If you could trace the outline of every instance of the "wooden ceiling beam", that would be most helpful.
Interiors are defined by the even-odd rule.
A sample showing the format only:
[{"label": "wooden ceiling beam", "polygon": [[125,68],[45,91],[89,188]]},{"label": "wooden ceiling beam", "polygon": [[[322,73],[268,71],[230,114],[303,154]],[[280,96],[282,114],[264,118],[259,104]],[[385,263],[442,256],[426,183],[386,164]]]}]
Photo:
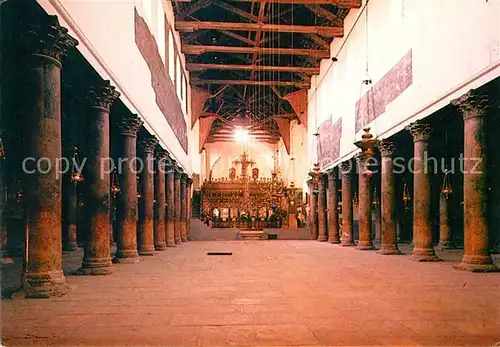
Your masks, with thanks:
[{"label": "wooden ceiling beam", "polygon": [[324,49],[328,49],[330,48],[330,44],[318,35],[316,34],[310,34],[309,37],[317,44]]},{"label": "wooden ceiling beam", "polygon": [[200,10],[207,7],[211,4],[213,0],[200,0],[191,6],[190,6],[186,9],[176,15],[176,20],[182,20]]},{"label": "wooden ceiling beam", "polygon": [[227,22],[197,21],[176,21],[175,25],[175,29],[179,31],[192,32],[199,30],[211,30],[256,31],[286,32],[306,34],[318,34],[327,37],[342,37],[344,34],[344,27],[315,26],[276,24],[249,23]]},{"label": "wooden ceiling beam", "polygon": [[258,21],[258,17],[239,8],[222,1],[215,1],[213,4],[219,7],[228,11],[236,14],[251,21],[256,22]]},{"label": "wooden ceiling beam", "polygon": [[306,7],[311,11],[316,14],[327,19],[335,26],[343,26],[343,20],[331,12],[327,10],[320,5],[314,4],[305,4],[305,8]]},{"label": "wooden ceiling beam", "polygon": [[299,55],[310,56],[318,58],[329,58],[330,54],[329,50],[314,50],[306,49],[284,48],[272,48],[250,47],[222,46],[191,45],[187,44],[182,44],[182,53],[189,55],[199,55],[208,52],[233,53],[257,53],[261,55]]},{"label": "wooden ceiling beam", "polygon": [[360,8],[362,4],[362,0],[230,0],[236,2],[263,2],[281,4],[326,4],[335,5],[342,8]]},{"label": "wooden ceiling beam", "polygon": [[220,32],[230,37],[234,38],[238,40],[246,43],[252,46],[254,45],[254,41],[251,40],[242,36],[227,30],[217,30]]},{"label": "wooden ceiling beam", "polygon": [[266,86],[274,85],[279,86],[294,86],[302,89],[306,89],[310,88],[310,84],[306,82],[285,81],[277,80],[258,81],[250,80],[219,80],[197,79],[191,79],[191,85],[208,85],[212,84],[227,85],[243,85]]},{"label": "wooden ceiling beam", "polygon": [[288,72],[296,72],[308,74],[319,74],[320,69],[315,67],[285,66],[273,66],[265,65],[265,66],[254,64],[250,65],[230,64],[215,64],[193,63],[187,63],[186,67],[188,71],[218,70],[233,70],[256,71],[265,71]]}]

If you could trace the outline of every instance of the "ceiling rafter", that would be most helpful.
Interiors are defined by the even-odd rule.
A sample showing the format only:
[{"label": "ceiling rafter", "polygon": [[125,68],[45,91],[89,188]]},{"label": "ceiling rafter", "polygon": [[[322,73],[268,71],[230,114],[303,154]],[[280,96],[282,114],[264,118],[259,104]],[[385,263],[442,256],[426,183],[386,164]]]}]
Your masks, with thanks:
[{"label": "ceiling rafter", "polygon": [[192,79],[191,82],[194,85],[208,85],[212,84],[225,85],[243,85],[266,86],[270,85],[283,86],[293,86],[299,88],[309,88],[311,84],[304,82],[291,81],[273,80],[257,80],[259,81],[251,80],[226,80],[204,79]]},{"label": "ceiling rafter", "polygon": [[319,67],[312,67],[290,66],[281,66],[259,65],[253,64],[249,65],[233,64],[223,64],[187,63],[186,67],[188,71],[202,71],[210,69],[215,70],[234,70],[253,71],[251,72],[260,71],[292,72],[302,73],[309,74],[319,74],[320,70]]},{"label": "ceiling rafter", "polygon": [[212,4],[228,11],[236,14],[251,21],[256,22],[258,21],[258,17],[241,9],[230,4],[222,1],[216,1]]},{"label": "ceiling rafter", "polygon": [[199,0],[199,1],[190,6],[178,13],[177,14],[176,19],[178,20],[182,20],[198,11],[211,5],[213,1],[214,0]]},{"label": "ceiling rafter", "polygon": [[329,49],[330,45],[330,44],[318,35],[316,34],[309,34],[309,37],[317,44],[322,48],[325,49]]},{"label": "ceiling rafter", "polygon": [[362,0],[230,0],[236,2],[265,2],[277,4],[295,4],[293,5],[300,4],[326,4],[335,5],[342,8],[360,8],[362,4]]},{"label": "ceiling rafter", "polygon": [[305,4],[306,9],[307,8],[314,13],[327,19],[335,26],[342,27],[343,25],[343,20],[331,12],[327,10],[320,5],[314,4]]},{"label": "ceiling rafter", "polygon": [[327,37],[341,37],[344,35],[344,31],[343,27],[316,26],[310,25],[269,24],[251,23],[227,22],[198,21],[177,21],[175,24],[175,29],[179,31],[193,32],[197,30],[206,30],[251,31],[271,31],[296,33],[305,34],[316,34]]},{"label": "ceiling rafter", "polygon": [[252,47],[221,46],[195,45],[182,45],[182,50],[185,55],[200,55],[207,52],[230,53],[257,53],[260,55],[298,55],[309,56],[317,58],[329,58],[330,54],[329,50],[323,49],[316,50],[314,49],[286,48],[274,48]]},{"label": "ceiling rafter", "polygon": [[245,37],[227,30],[215,29],[218,31],[228,36],[236,39],[246,43],[249,45],[253,45],[253,41],[249,39],[245,38]]}]

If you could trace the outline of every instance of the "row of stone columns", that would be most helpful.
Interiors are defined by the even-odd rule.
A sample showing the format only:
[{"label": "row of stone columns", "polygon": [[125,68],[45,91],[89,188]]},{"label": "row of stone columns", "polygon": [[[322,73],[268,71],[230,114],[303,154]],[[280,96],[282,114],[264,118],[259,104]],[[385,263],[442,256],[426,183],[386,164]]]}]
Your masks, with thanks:
[{"label": "row of stone columns", "polygon": [[[452,102],[459,109],[464,121],[464,255],[461,263],[456,268],[474,271],[497,271],[489,252],[488,230],[486,201],[487,197],[485,152],[483,119],[489,107],[489,102],[485,95],[472,91]],[[353,169],[350,160],[339,164],[342,175],[342,212],[341,235],[339,236],[337,200],[337,169],[332,169],[327,172],[329,179],[326,185],[325,174],[319,173],[318,192],[313,192],[313,183],[309,180],[310,192],[310,226],[318,232],[311,232],[311,236],[319,241],[328,241],[346,246],[353,246],[353,208],[352,185]],[[431,210],[430,206],[431,192],[429,172],[426,166],[427,152],[432,133],[430,125],[424,121],[416,121],[405,128],[413,136],[414,150],[413,162],[414,166],[413,177],[414,181],[413,204],[413,251],[410,259],[417,261],[440,261],[435,252],[432,239]],[[384,255],[399,254],[396,226],[395,205],[396,201],[394,185],[393,160],[396,145],[388,139],[380,141],[381,164],[379,168],[381,172],[381,246],[378,252]],[[372,196],[370,158],[363,154],[356,155],[359,171],[359,238],[357,250],[374,250],[372,239]],[[441,194],[440,207],[440,238],[439,245],[444,249],[450,246],[451,239],[448,212],[448,203],[446,197]]]},{"label": "row of stone columns", "polygon": [[[62,236],[64,231],[65,250],[73,250],[77,248],[76,227],[76,188],[72,182],[65,182],[65,193],[63,206],[62,179],[56,170],[62,157],[61,94],[61,75],[62,61],[68,49],[75,47],[77,43],[59,23],[56,16],[49,16],[47,22],[27,29],[22,39],[24,51],[27,57],[23,96],[25,108],[23,112],[24,132],[23,154],[25,158],[24,206],[27,229],[26,271],[24,281],[24,287],[27,297],[48,297],[62,294],[68,289],[62,267]],[[188,240],[188,227],[189,195],[192,181],[158,144],[158,139],[148,134],[141,137],[138,144],[138,133],[143,123],[136,114],[121,114],[116,125],[121,159],[125,162],[120,173],[120,190],[116,196],[117,217],[116,230],[117,249],[113,263],[136,262],[139,255],[149,255]],[[111,245],[112,226],[111,219],[110,108],[120,95],[107,80],[89,88],[86,99],[86,142],[83,146],[84,208],[83,218],[84,250],[82,265],[77,273],[85,275],[104,275],[112,272]],[[136,168],[131,163],[135,161],[138,153],[145,165],[140,172],[140,182],[142,195],[138,200]],[[5,191],[5,183],[2,176],[0,191]],[[158,159],[154,170],[154,155]],[[5,229],[2,220],[2,236]]]}]

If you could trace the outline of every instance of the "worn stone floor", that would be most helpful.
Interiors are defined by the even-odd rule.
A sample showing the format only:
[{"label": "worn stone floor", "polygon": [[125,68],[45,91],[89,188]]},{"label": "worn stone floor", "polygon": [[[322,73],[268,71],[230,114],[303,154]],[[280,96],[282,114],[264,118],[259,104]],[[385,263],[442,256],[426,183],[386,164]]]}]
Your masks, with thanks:
[{"label": "worn stone floor", "polygon": [[[461,258],[455,252],[444,256],[449,261],[437,263],[414,263],[405,256],[382,256],[370,251],[362,251],[314,241],[271,241],[194,241],[160,253],[153,257],[142,257],[140,264],[115,264],[113,275],[98,277],[67,276],[72,290],[62,298],[31,300],[23,299],[1,300],[2,336],[5,345],[96,346],[325,346],[397,345],[416,346],[491,346],[500,341],[500,274],[475,274],[452,269],[453,261]],[[82,252],[65,253],[65,263],[68,268],[77,267]],[[232,251],[233,256],[208,256],[206,251]]]}]

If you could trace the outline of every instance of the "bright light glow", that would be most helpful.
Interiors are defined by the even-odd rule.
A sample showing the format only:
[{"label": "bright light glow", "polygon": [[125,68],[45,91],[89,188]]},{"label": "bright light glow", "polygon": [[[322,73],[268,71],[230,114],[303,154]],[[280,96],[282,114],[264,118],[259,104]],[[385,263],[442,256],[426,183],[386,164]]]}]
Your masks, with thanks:
[{"label": "bright light glow", "polygon": [[249,138],[249,131],[245,129],[239,128],[235,130],[234,137],[237,142],[244,143],[248,142]]}]

